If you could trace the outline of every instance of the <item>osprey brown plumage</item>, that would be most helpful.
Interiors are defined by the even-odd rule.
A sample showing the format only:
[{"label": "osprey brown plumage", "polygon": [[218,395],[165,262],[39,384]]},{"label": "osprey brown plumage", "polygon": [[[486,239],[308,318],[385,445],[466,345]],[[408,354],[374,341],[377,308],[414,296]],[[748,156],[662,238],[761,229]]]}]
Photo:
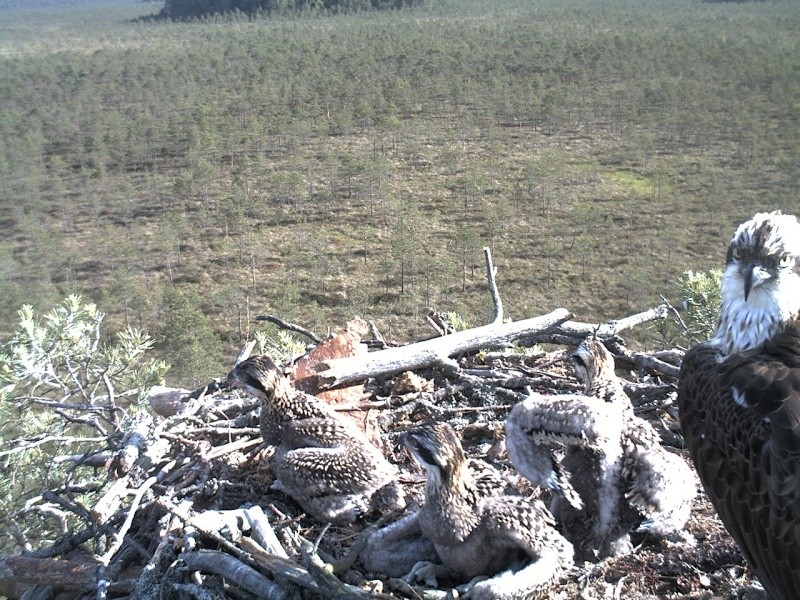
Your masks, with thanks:
[{"label": "osprey brown plumage", "polygon": [[291,496],[311,515],[319,520],[337,523],[348,523],[375,508],[390,510],[404,508],[405,502],[397,478],[397,471],[357,428],[341,418],[328,406],[313,396],[296,390],[268,356],[262,355],[243,360],[229,373],[227,380],[229,387],[240,387],[261,401],[260,428],[265,442],[276,447],[274,465],[277,480],[275,487]]},{"label": "osprey brown plumage", "polygon": [[722,299],[716,336],[692,348],[685,356],[681,370],[678,395],[681,425],[686,444],[707,493],[721,519],[773,600],[797,600],[800,596],[800,322],[800,276],[796,270],[800,254],[800,226],[795,217],[778,213],[759,213],[738,228],[729,245],[722,281]]}]

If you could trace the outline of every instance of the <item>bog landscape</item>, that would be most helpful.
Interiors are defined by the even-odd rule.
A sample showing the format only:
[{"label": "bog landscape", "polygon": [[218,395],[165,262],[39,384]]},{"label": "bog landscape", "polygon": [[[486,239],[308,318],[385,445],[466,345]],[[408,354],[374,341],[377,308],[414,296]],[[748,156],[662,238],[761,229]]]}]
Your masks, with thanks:
[{"label": "bog landscape", "polygon": [[[302,539],[319,540],[325,555],[345,556],[371,523],[329,532],[292,513],[278,494],[262,492],[272,476],[253,458],[260,442],[256,406],[206,384],[223,378],[252,337],[284,358],[301,351],[310,338],[255,317],[267,314],[323,337],[359,317],[372,325],[362,334],[378,347],[431,338],[431,310],[466,330],[492,322],[498,306],[489,291],[496,283],[506,320],[520,321],[566,307],[575,323],[594,326],[669,304],[682,310],[684,273],[721,268],[734,227],[760,210],[800,211],[800,4],[789,0],[738,3],[691,0],[427,0],[382,10],[304,9],[164,19],[164,3],[127,0],[0,0],[0,299],[0,340],[38,340],[41,356],[65,351],[51,380],[23,391],[40,402],[34,408],[0,398],[0,459],[7,473],[0,475],[0,555],[57,548],[42,561],[85,549],[91,537],[120,583],[112,595],[155,598],[154,584],[171,597],[201,597],[191,581],[167,575],[171,547],[126,542],[123,561],[112,535],[138,529],[142,536],[186,536],[195,515],[236,509],[254,493],[281,516],[282,543],[300,552]],[[460,357],[462,370],[491,370],[493,375],[455,374],[434,363],[408,369],[430,384],[400,390],[397,374],[371,378],[359,392],[380,421],[395,460],[413,471],[412,460],[399,449],[399,433],[412,422],[435,417],[469,433],[464,443],[471,455],[484,457],[493,446],[496,427],[530,387],[548,392],[581,389],[563,363],[564,344],[581,341],[570,328],[535,336],[510,359],[472,349]],[[698,495],[689,530],[701,543],[663,546],[641,539],[641,552],[568,577],[554,598],[743,598],[753,578],[706,500]],[[677,311],[668,306],[651,319],[625,331],[614,355],[629,377],[635,408],[657,427],[666,445],[682,452],[674,407],[675,367],[692,337],[675,325]],[[146,438],[164,443],[153,464],[118,465],[138,412],[129,407],[141,384],[159,381],[212,396],[214,404],[145,425]],[[306,547],[280,571],[286,580],[315,578],[305,597],[345,597],[364,582],[356,563],[341,563],[331,583]],[[110,461],[143,509],[76,475],[75,456],[94,452]],[[71,409],[51,404],[103,398],[97,411],[112,414],[123,406],[96,437],[76,439]],[[202,546],[240,560],[242,547],[218,526],[193,524]],[[408,588],[383,578],[385,594],[436,599],[440,590]],[[71,364],[63,340],[82,345],[86,363]],[[487,248],[496,269],[496,282],[487,282]],[[145,564],[158,565],[154,580],[145,580]],[[220,584],[211,597],[238,596]],[[188,473],[200,482],[181,488]],[[161,505],[147,495],[160,489]],[[114,503],[97,510],[99,497]],[[100,375],[91,361],[107,363]],[[91,468],[110,468],[98,458]]]},{"label": "bog landscape", "polygon": [[0,172],[3,225],[0,324],[9,332],[23,303],[47,310],[71,292],[99,305],[113,330],[129,325],[147,330],[172,368],[168,382],[196,385],[232,361],[260,314],[274,314],[322,333],[356,315],[375,320],[387,336],[404,341],[423,335],[427,308],[457,313],[471,325],[488,317],[481,248],[491,246],[509,317],[520,318],[564,305],[585,321],[608,321],[676,297],[676,280],[683,271],[719,267],[732,229],[759,209],[798,210],[798,10],[791,2],[709,3],[695,1],[529,2],[434,2],[422,9],[290,18],[210,17],[200,21],[166,22],[144,18],[160,11],[160,4],[136,2],[50,3],[35,10],[2,10],[0,46]]}]

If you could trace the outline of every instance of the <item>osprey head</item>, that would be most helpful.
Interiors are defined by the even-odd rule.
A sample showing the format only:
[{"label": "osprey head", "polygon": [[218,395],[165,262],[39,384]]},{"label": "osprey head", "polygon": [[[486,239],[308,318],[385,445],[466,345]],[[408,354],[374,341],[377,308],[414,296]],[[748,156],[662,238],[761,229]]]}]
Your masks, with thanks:
[{"label": "osprey head", "polygon": [[760,213],[738,227],[729,245],[722,281],[722,300],[718,328],[714,341],[727,354],[758,350],[769,338],[782,329],[784,323],[797,315],[800,310],[800,277],[796,270],[800,255],[800,224],[794,216],[776,212]]},{"label": "osprey head", "polygon": [[257,355],[249,358],[239,363],[229,372],[226,382],[230,388],[241,388],[253,397],[267,400],[281,382],[282,375],[279,369],[268,355]]},{"label": "osprey head", "polygon": [[467,461],[461,444],[455,432],[449,424],[442,422],[433,422],[417,426],[407,431],[403,438],[403,442],[420,465],[424,467],[428,474],[429,481],[439,486],[444,481],[449,481],[454,477],[459,476]]},{"label": "osprey head", "polygon": [[795,266],[800,255],[800,225],[793,215],[785,215],[777,211],[770,213],[758,213],[750,220],[740,225],[733,237],[727,252],[725,276],[724,282],[738,289],[746,303],[752,292],[761,286],[768,293],[781,293],[785,287],[780,285],[790,278],[796,278]]},{"label": "osprey head", "polygon": [[598,339],[586,338],[570,356],[578,379],[584,383],[586,395],[590,395],[593,389],[600,384],[616,379],[614,357]]}]

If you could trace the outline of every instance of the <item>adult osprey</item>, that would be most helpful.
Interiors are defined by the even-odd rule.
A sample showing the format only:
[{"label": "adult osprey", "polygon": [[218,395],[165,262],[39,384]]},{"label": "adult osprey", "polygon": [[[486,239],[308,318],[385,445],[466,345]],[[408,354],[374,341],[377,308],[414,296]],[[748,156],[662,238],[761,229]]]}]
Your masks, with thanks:
[{"label": "adult osprey", "polygon": [[722,283],[722,299],[716,336],[686,352],[681,371],[678,396],[681,426],[687,446],[706,491],[720,517],[772,599],[795,600],[800,599],[800,321],[800,276],[796,270],[800,254],[800,225],[794,216],[775,212],[757,214],[737,229],[729,245]]}]

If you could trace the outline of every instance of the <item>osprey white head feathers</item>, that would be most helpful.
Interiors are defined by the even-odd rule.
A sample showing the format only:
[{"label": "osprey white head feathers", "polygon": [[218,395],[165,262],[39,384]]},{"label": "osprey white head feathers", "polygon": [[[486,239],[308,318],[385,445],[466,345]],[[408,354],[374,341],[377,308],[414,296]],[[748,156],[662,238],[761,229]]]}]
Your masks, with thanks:
[{"label": "osprey white head feathers", "polygon": [[800,224],[794,216],[776,212],[760,213],[738,227],[729,245],[722,281],[722,299],[716,335],[710,342],[726,355],[760,350],[767,340],[780,331],[784,323],[795,317],[800,309],[800,274],[796,271],[800,259]]}]

